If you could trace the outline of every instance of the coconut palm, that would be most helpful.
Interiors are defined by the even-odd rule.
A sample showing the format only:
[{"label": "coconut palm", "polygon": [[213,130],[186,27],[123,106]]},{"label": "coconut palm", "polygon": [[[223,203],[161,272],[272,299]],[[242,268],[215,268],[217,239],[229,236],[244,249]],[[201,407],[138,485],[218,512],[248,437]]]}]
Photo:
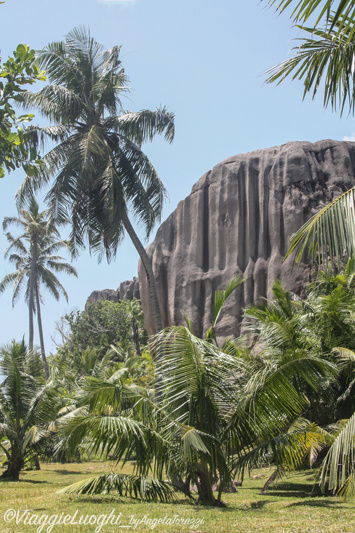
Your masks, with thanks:
[{"label": "coconut palm", "polygon": [[[199,501],[214,505],[221,505],[221,490],[230,484],[234,473],[241,465],[238,460],[259,445],[274,439],[287,429],[291,421],[309,404],[300,384],[313,388],[333,371],[333,365],[300,350],[295,353],[287,353],[277,358],[271,355],[261,358],[238,349],[237,343],[227,342],[221,351],[216,344],[216,326],[224,302],[243,280],[237,276],[224,291],[216,291],[212,328],[204,341],[193,335],[191,322],[187,319],[188,327],[179,326],[162,331],[155,338],[161,357],[156,372],[155,394],[158,402],[154,400],[153,392],[134,384],[122,382],[122,369],[108,377],[89,377],[82,381],[77,396],[77,409],[61,419],[62,444],[73,451],[85,439],[90,451],[111,455],[117,461],[128,460],[133,453],[137,456],[136,471],[133,476],[105,475],[80,482],[68,488],[67,492],[92,494],[111,489],[124,493],[141,497],[158,497],[163,500],[172,498],[172,488],[182,491],[191,498],[191,486],[196,486]],[[320,439],[315,431],[304,428],[288,438],[288,445],[303,441],[306,433],[308,447]],[[304,445],[290,453],[295,461],[297,455],[303,457],[305,450]],[[217,499],[213,493],[213,486],[218,480],[220,489]],[[169,476],[170,486],[162,483],[163,470]]]},{"label": "coconut palm", "polygon": [[0,283],[0,292],[4,291],[9,285],[13,285],[13,294],[12,303],[15,304],[25,284],[25,297],[29,310],[29,349],[33,350],[34,329],[32,316],[37,315],[38,327],[41,349],[46,378],[48,380],[49,372],[45,352],[43,331],[41,315],[41,286],[43,286],[58,300],[61,293],[68,300],[67,292],[52,271],[77,275],[75,268],[71,265],[63,261],[62,257],[55,255],[58,250],[67,246],[66,241],[60,239],[59,233],[53,222],[48,220],[48,211],[40,211],[36,201],[32,200],[29,204],[28,209],[20,209],[18,217],[5,217],[3,223],[4,231],[11,225],[18,225],[23,231],[20,236],[14,237],[9,231],[5,234],[10,245],[4,255],[17,269],[13,272],[5,276]]},{"label": "coconut palm", "polygon": [[236,466],[239,471],[255,466],[261,460],[268,460],[277,466],[277,470],[267,482],[266,486],[286,469],[300,464],[307,455],[315,459],[320,451],[328,448],[327,454],[322,464],[320,472],[320,483],[324,491],[327,487],[331,492],[347,495],[355,490],[355,441],[354,391],[355,381],[354,365],[355,361],[354,344],[354,260],[349,260],[343,272],[335,276],[331,270],[318,272],[314,280],[307,289],[307,299],[303,301],[291,299],[291,295],[281,287],[279,282],[273,286],[274,299],[246,311],[246,315],[251,322],[249,327],[253,334],[257,336],[257,345],[263,361],[283,357],[291,351],[301,351],[315,354],[332,362],[338,369],[337,380],[324,381],[318,388],[316,396],[308,387],[304,389],[311,404],[305,414],[312,417],[313,421],[326,426],[322,429],[301,419],[288,431],[260,444],[238,460]]},{"label": "coconut palm", "polygon": [[[260,366],[260,361],[225,354],[210,342],[196,338],[186,327],[178,326],[160,333],[157,339],[162,355],[159,367],[158,391],[159,405],[154,402],[153,393],[130,383],[122,383],[122,372],[118,371],[108,379],[89,377],[82,381],[77,396],[77,408],[61,418],[62,447],[74,450],[85,441],[88,451],[110,456],[117,461],[128,461],[133,453],[136,458],[134,475],[108,474],[82,481],[68,488],[65,492],[94,494],[109,489],[139,497],[158,497],[163,500],[172,498],[172,489],[181,490],[191,498],[192,485],[196,486],[199,501],[212,505],[223,505],[220,501],[222,488],[228,486],[238,465],[236,458],[244,455],[262,443],[269,441],[287,429],[291,422],[307,405],[307,399],[295,388],[301,380],[312,387],[326,376],[332,366],[314,357],[297,356]],[[307,430],[307,447],[320,438]],[[221,491],[216,499],[213,486],[218,480]],[[165,470],[171,484],[164,483],[162,477]],[[293,453],[304,456],[305,446]],[[302,433],[298,431],[298,441],[302,442]],[[295,442],[295,436],[291,436],[288,443]]]},{"label": "coconut palm", "polygon": [[7,467],[1,477],[14,481],[19,480],[19,473],[23,468],[26,460],[34,454],[34,446],[50,433],[47,423],[56,417],[57,410],[57,400],[53,382],[49,381],[43,386],[42,367],[39,356],[36,352],[27,350],[23,340],[20,344],[14,341],[10,345],[3,347],[0,351],[0,370],[3,380],[0,386],[0,446],[7,458]]},{"label": "coconut palm", "polygon": [[91,251],[99,252],[99,258],[105,252],[108,260],[114,255],[125,230],[130,237],[139,254],[147,276],[155,326],[157,331],[162,330],[162,320],[151,262],[128,217],[128,210],[143,225],[148,235],[161,214],[165,189],[150,161],[141,149],[142,143],[152,140],[156,134],[163,134],[168,143],[172,141],[174,134],[173,114],[167,112],[165,108],[135,112],[124,111],[121,98],[127,91],[127,79],[119,57],[120,47],[116,46],[107,51],[82,28],[75,28],[66,37],[65,42],[51,43],[38,54],[38,62],[46,71],[50,84],[35,94],[28,93],[26,99],[27,107],[34,107],[55,125],[43,128],[31,128],[36,141],[54,140],[57,144],[44,158],[45,164],[39,169],[38,176],[27,176],[19,192],[20,199],[55,178],[47,197],[51,212],[56,218],[70,214],[72,228],[71,239],[73,253],[83,246],[86,237]]}]

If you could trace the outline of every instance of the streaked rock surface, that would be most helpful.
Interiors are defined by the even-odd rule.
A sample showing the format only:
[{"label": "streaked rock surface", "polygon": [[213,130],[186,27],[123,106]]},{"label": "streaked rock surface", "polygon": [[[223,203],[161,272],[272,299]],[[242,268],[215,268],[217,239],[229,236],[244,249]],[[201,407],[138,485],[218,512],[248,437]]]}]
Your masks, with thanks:
[{"label": "streaked rock surface", "polygon": [[[312,214],[342,192],[355,185],[355,143],[326,140],[314,143],[304,142],[291,142],[284,145],[234,156],[217,165],[203,176],[193,187],[190,195],[178,204],[177,208],[159,228],[154,241],[147,249],[152,261],[165,326],[183,323],[181,311],[185,312],[195,325],[195,334],[204,335],[211,322],[214,291],[225,287],[230,279],[237,274],[243,274],[248,280],[231,296],[218,329],[219,337],[238,334],[244,308],[262,297],[266,297],[275,278],[279,278],[286,287],[300,293],[310,273],[308,265],[295,266],[293,257],[282,263],[290,238]],[[139,268],[140,291],[148,332],[153,334],[145,272],[140,263]]]}]

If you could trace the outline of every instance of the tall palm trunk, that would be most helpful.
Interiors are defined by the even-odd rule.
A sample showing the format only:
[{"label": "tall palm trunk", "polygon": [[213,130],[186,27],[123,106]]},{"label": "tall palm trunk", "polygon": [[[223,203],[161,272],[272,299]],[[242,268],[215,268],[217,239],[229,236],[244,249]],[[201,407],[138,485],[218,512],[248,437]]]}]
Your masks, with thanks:
[{"label": "tall palm trunk", "polygon": [[44,366],[46,380],[50,379],[49,378],[49,372],[48,365],[45,353],[43,330],[41,317],[40,302],[38,286],[37,284],[35,288],[36,300],[36,308],[37,314],[38,328],[40,341],[41,351],[42,358]]},{"label": "tall palm trunk", "polygon": [[139,255],[145,270],[147,276],[149,295],[151,303],[154,324],[156,333],[160,332],[163,328],[163,322],[159,304],[157,290],[155,281],[151,262],[144,248],[131,224],[126,212],[121,212],[121,219],[125,228],[133,243]]},{"label": "tall palm trunk", "polygon": [[142,355],[139,342],[139,336],[137,324],[135,319],[133,315],[131,319],[131,324],[132,336],[136,349],[137,355],[140,356]]},{"label": "tall palm trunk", "polygon": [[38,253],[37,246],[37,238],[35,235],[31,244],[31,250],[32,254],[31,261],[30,280],[29,297],[28,303],[29,309],[29,348],[32,352],[34,341],[34,328],[33,321],[34,305],[35,285],[36,275],[37,257]]}]

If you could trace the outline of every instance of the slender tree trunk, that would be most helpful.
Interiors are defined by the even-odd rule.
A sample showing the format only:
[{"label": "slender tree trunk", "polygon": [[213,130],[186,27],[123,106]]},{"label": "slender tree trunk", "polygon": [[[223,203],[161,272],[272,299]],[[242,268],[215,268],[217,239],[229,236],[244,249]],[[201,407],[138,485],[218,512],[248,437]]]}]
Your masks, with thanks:
[{"label": "slender tree trunk", "polygon": [[139,255],[145,270],[147,277],[149,294],[152,310],[154,324],[156,333],[160,332],[163,328],[163,322],[159,304],[156,285],[151,262],[144,248],[131,224],[126,212],[121,212],[121,218],[124,226],[134,245]]},{"label": "slender tree trunk", "polygon": [[134,317],[132,316],[131,320],[131,324],[132,334],[133,339],[136,349],[137,355],[140,356],[142,355],[139,342],[139,337],[138,328]]},{"label": "slender tree trunk", "polygon": [[49,372],[48,365],[45,353],[43,330],[41,316],[40,302],[39,295],[38,286],[37,284],[35,288],[36,300],[36,305],[37,317],[39,334],[42,358],[44,367],[46,380],[50,379],[49,378]]},{"label": "slender tree trunk", "polygon": [[40,464],[39,457],[40,456],[36,455],[34,457],[35,470],[41,470]]},{"label": "slender tree trunk", "polygon": [[29,310],[29,348],[32,352],[34,341],[34,329],[33,320],[34,304],[35,282],[36,275],[37,257],[37,238],[35,237],[31,244],[31,250],[32,254],[31,263],[30,277],[29,298],[28,302]]},{"label": "slender tree trunk", "polygon": [[268,491],[271,484],[278,480],[278,479],[280,476],[279,470],[277,468],[271,475],[266,482],[263,487],[260,493],[262,495],[267,494]]}]

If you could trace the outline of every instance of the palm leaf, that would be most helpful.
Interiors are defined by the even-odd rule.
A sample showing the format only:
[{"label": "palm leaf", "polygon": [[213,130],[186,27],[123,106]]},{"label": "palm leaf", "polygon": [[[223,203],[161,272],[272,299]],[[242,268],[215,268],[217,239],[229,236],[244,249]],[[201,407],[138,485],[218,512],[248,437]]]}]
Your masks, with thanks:
[{"label": "palm leaf", "polygon": [[334,493],[343,490],[344,496],[351,490],[354,476],[355,456],[355,412],[349,420],[344,423],[341,430],[333,443],[324,460],[321,471],[321,485],[323,490],[327,484],[330,491]]},{"label": "palm leaf", "polygon": [[115,490],[121,496],[128,496],[137,499],[150,501],[158,500],[165,503],[174,500],[174,491],[171,485],[162,480],[153,478],[122,474],[105,474],[82,481],[76,483],[58,491],[58,494],[88,494],[92,495],[97,494],[108,493]]},{"label": "palm leaf", "polygon": [[352,21],[351,32],[348,26],[343,26],[341,21],[333,24],[333,18],[330,18],[334,29],[330,30],[327,26],[325,29],[300,27],[309,37],[297,39],[302,43],[293,49],[296,53],[293,57],[270,69],[265,73],[269,75],[267,83],[277,82],[279,85],[288,75],[293,79],[303,80],[304,88],[303,98],[311,91],[313,99],[320,86],[324,84],[324,104],[325,108],[330,103],[334,111],[339,107],[341,115],[347,104],[349,107],[349,112],[354,112],[355,101],[354,94],[353,61],[355,46],[354,39],[350,37],[354,30],[355,26]]},{"label": "palm leaf", "polygon": [[331,266],[334,257],[339,266],[342,262],[345,254],[350,256],[355,254],[355,188],[352,188],[334,200],[315,215],[307,222],[303,226],[292,238],[290,243],[290,247],[285,257],[285,260],[293,251],[298,250],[297,261],[298,263],[308,248],[308,253],[314,259],[317,255],[320,262],[325,263]]},{"label": "palm leaf", "polygon": [[[320,21],[325,16],[328,23],[332,9],[334,11],[333,24],[337,23],[340,19],[349,20],[349,24],[353,22],[355,17],[355,9],[352,0],[271,0],[267,0],[270,5],[276,5],[277,10],[282,12],[290,6],[294,8],[290,16],[296,21],[305,21],[314,14],[317,13],[316,26]],[[332,29],[332,25],[330,25],[330,29]]]}]

